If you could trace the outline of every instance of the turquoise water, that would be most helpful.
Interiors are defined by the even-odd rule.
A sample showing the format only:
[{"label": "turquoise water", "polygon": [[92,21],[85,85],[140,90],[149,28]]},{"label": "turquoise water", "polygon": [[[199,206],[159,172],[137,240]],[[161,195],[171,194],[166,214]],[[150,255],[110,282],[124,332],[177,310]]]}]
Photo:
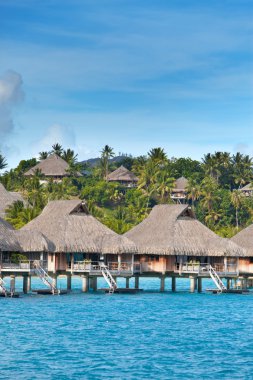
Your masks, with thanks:
[{"label": "turquoise water", "polygon": [[[186,279],[178,281],[179,292],[173,294],[169,292],[161,293],[148,291],[134,295],[106,295],[98,293],[83,294],[79,292],[80,282],[75,280],[73,293],[65,296],[38,296],[28,295],[18,299],[10,299],[0,298],[1,322],[1,345],[0,379],[122,379],[253,379],[253,295],[234,295],[188,294],[189,283]],[[159,281],[154,279],[141,279],[140,286],[146,289],[158,289]],[[165,285],[169,288],[171,282],[167,281]],[[60,280],[62,288],[65,280]],[[211,285],[206,282],[204,288]]]}]

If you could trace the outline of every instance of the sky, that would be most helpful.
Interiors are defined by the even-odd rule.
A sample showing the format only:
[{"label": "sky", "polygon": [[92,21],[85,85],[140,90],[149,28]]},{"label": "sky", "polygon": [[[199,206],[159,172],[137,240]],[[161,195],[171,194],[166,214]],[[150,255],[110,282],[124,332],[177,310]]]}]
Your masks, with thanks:
[{"label": "sky", "polygon": [[10,167],[16,166],[20,160],[38,156],[38,152],[48,150],[57,142],[76,151],[80,160],[98,156],[106,143],[114,148],[115,153],[122,152],[134,155],[146,154],[153,147],[163,147],[169,156],[201,159],[205,153],[219,151],[240,152],[253,155],[253,4],[252,0],[51,0],[0,0],[0,150],[6,157]]}]

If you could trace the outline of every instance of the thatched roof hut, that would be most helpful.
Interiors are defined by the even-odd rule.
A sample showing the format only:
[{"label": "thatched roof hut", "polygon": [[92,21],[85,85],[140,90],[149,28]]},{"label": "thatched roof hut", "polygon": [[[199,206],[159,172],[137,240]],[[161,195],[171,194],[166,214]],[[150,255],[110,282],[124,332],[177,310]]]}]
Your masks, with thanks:
[{"label": "thatched roof hut", "polygon": [[253,257],[253,224],[251,224],[251,225],[241,231],[231,238],[231,242],[232,241],[240,246],[245,249],[247,258],[248,257]]},{"label": "thatched roof hut", "polygon": [[183,176],[181,177],[177,179],[176,178],[175,184],[175,188],[174,186],[173,191],[174,193],[179,192],[186,192],[187,187],[188,183],[188,180],[184,177]]},{"label": "thatched roof hut", "polygon": [[135,243],[139,254],[173,255],[204,256],[244,256],[244,250],[229,240],[221,238],[197,220],[195,218],[191,210],[188,205],[159,205],[154,207],[149,216],[142,222],[124,235]]},{"label": "thatched roof hut", "polygon": [[4,186],[0,183],[0,216],[2,219],[5,215],[5,210],[14,203],[14,202],[19,200],[24,202],[22,195],[16,192],[10,192],[6,190]]},{"label": "thatched roof hut", "polygon": [[253,188],[252,183],[249,183],[243,187],[239,189],[240,192],[246,196],[252,196],[253,194]]},{"label": "thatched roof hut", "polygon": [[48,204],[40,215],[21,229],[23,231],[38,231],[44,234],[54,245],[54,252],[105,253],[131,253],[136,251],[135,244],[124,237],[117,234],[101,223],[95,218],[89,214],[86,205],[79,200],[60,200],[58,201],[52,201]]},{"label": "thatched roof hut", "polygon": [[[31,176],[35,175],[36,171],[40,170],[42,174],[48,177],[60,178],[70,176],[69,169],[69,165],[66,161],[56,154],[52,154],[43,160],[25,173],[23,174],[26,176]],[[81,176],[80,172],[76,175]]]},{"label": "thatched roof hut", "polygon": [[121,164],[121,166],[107,176],[107,180],[110,182],[114,181],[115,182],[137,183],[138,181],[138,177],[133,173],[123,166]]}]

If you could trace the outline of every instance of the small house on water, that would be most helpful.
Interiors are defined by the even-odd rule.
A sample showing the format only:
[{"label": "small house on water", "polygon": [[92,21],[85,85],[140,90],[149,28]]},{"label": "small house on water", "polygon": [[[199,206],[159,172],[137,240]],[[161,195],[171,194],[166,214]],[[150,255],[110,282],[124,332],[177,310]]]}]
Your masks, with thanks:
[{"label": "small house on water", "polygon": [[[42,268],[50,274],[56,281],[58,274],[67,276],[68,289],[71,289],[71,279],[73,275],[82,277],[82,287],[84,291],[88,291],[90,284],[96,290],[97,278],[102,276],[101,263],[107,267],[113,277],[126,277],[126,287],[129,287],[129,279],[135,276],[135,287],[139,288],[139,278],[158,276],[161,280],[161,290],[164,290],[165,277],[172,277],[172,289],[176,290],[176,277],[187,277],[191,279],[191,290],[194,291],[197,283],[200,292],[202,278],[210,277],[207,269],[211,266],[221,278],[234,279],[240,276],[253,277],[253,267],[248,266],[246,272],[244,266],[248,259],[249,253],[231,240],[221,238],[197,220],[188,205],[159,205],[154,207],[150,214],[145,220],[122,236],[117,234],[101,223],[89,213],[85,203],[78,200],[51,201],[38,217],[34,219],[20,230],[16,231],[2,220],[0,224],[0,248],[1,252],[0,261],[0,267],[1,275],[34,275],[33,261],[38,259]],[[19,252],[23,255],[18,262],[16,255],[13,262],[13,252]]]}]

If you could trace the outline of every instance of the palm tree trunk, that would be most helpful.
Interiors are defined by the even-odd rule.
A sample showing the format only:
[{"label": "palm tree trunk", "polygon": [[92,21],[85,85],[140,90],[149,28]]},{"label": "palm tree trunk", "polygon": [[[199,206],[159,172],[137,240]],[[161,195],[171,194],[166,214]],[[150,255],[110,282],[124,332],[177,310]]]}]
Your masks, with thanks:
[{"label": "palm tree trunk", "polygon": [[239,228],[238,215],[238,208],[236,208],[236,225],[237,231]]}]

